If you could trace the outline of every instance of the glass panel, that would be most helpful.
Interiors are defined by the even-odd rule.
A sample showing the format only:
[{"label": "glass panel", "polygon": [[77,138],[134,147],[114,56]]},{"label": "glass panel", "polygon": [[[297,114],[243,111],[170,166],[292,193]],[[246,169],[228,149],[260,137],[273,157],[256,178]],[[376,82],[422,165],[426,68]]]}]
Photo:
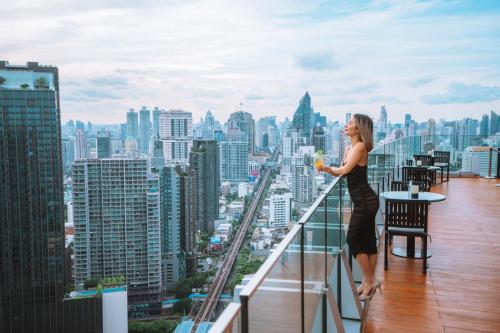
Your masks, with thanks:
[{"label": "glass panel", "polygon": [[[256,333],[267,332],[271,327],[273,332],[301,332],[301,276],[300,253],[300,240],[302,228],[300,228],[286,248],[281,254],[274,266],[254,293],[249,297],[248,306],[249,332],[254,332]],[[306,298],[310,294],[305,294]]]},{"label": "glass panel", "polygon": [[216,323],[210,328],[209,333],[242,333],[241,322],[241,304],[233,302],[230,302],[223,312],[218,318]]}]

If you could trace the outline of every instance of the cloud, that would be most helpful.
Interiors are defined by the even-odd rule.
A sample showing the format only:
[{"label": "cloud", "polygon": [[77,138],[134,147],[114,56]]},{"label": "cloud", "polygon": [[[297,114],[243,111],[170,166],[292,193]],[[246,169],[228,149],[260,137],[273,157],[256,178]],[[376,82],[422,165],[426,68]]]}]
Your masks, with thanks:
[{"label": "cloud", "polygon": [[409,81],[408,83],[410,87],[412,87],[416,88],[422,86],[423,86],[434,81],[435,81],[436,78],[431,76],[426,76],[428,77],[423,77],[414,79]]},{"label": "cloud", "polygon": [[101,77],[97,77],[90,80],[90,83],[100,86],[109,86],[120,89],[120,88],[124,88],[128,86],[128,80],[125,78],[113,76],[103,76]]},{"label": "cloud", "polygon": [[447,92],[443,94],[426,95],[422,97],[422,101],[427,104],[444,104],[467,103],[486,102],[495,101],[500,99],[500,87],[496,86],[483,86],[479,84],[473,84],[469,85],[462,83],[453,83],[448,86]]},{"label": "cloud", "polygon": [[96,101],[108,99],[114,99],[116,100],[121,98],[120,96],[107,91],[92,89],[86,89],[82,90],[77,90],[70,94],[67,94],[65,98],[63,95],[63,99],[67,101]]},{"label": "cloud", "polygon": [[301,68],[307,70],[320,70],[335,69],[341,67],[333,61],[333,57],[331,53],[319,53],[313,53],[299,56],[296,60],[296,65]]}]

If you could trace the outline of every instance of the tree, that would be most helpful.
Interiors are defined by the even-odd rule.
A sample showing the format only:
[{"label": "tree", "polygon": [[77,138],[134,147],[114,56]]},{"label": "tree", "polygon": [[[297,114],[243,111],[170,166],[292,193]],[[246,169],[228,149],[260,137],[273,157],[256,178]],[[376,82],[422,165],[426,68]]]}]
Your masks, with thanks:
[{"label": "tree", "polygon": [[25,89],[29,88],[29,85],[27,84],[22,84],[21,83],[20,88]]},{"label": "tree", "polygon": [[180,299],[185,298],[191,294],[192,290],[190,283],[190,281],[186,279],[187,280],[182,280],[177,283],[176,288],[176,293],[175,295],[177,299]]},{"label": "tree", "polygon": [[6,80],[4,77],[0,76],[0,86],[4,84]]},{"label": "tree", "polygon": [[35,84],[35,88],[48,88],[48,82],[46,78],[44,77],[40,77],[36,79]]},{"label": "tree", "polygon": [[191,299],[187,298],[183,298],[174,304],[173,309],[174,313],[178,313],[179,314],[184,315],[190,312],[192,301]]},{"label": "tree", "polygon": [[177,321],[171,320],[159,319],[161,320],[146,321],[148,322],[138,321],[129,321],[129,327],[128,333],[173,333],[177,325]]},{"label": "tree", "polygon": [[84,282],[84,288],[87,289],[96,288],[99,283],[100,282],[96,279],[89,279]]}]

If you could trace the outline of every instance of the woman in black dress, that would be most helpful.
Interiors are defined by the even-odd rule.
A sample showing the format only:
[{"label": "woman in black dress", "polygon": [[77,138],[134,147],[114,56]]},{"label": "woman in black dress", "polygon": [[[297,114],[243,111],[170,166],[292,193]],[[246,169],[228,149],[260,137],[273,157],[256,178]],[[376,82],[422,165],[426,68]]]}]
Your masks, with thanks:
[{"label": "woman in black dress", "polygon": [[377,251],[375,231],[375,217],[380,204],[377,196],[368,183],[367,173],[368,153],[373,147],[373,122],[367,115],[355,114],[344,127],[344,134],[350,137],[350,143],[345,152],[343,161],[341,166],[337,168],[319,166],[318,170],[323,171],[335,176],[346,175],[349,193],[354,206],[349,225],[347,237],[347,242],[352,253],[362,269],[364,276],[363,281],[358,291],[361,300],[365,300],[371,297],[380,286],[380,281],[376,280],[374,273],[377,261]]}]

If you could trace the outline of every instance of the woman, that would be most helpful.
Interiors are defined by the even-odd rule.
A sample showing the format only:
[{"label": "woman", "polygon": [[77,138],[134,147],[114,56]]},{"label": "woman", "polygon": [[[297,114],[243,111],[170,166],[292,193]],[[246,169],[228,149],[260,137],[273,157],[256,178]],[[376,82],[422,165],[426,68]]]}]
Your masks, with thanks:
[{"label": "woman", "polygon": [[345,152],[343,161],[340,167],[334,168],[318,165],[317,169],[335,176],[347,175],[347,183],[350,196],[354,206],[347,234],[347,242],[352,253],[362,269],[364,276],[363,281],[358,290],[361,301],[372,297],[378,287],[380,291],[380,281],[376,280],[374,275],[377,259],[377,251],[375,231],[375,219],[379,204],[378,197],[368,184],[367,173],[368,153],[373,147],[373,122],[367,115],[355,114],[344,127],[344,134],[350,138],[350,143]]}]

